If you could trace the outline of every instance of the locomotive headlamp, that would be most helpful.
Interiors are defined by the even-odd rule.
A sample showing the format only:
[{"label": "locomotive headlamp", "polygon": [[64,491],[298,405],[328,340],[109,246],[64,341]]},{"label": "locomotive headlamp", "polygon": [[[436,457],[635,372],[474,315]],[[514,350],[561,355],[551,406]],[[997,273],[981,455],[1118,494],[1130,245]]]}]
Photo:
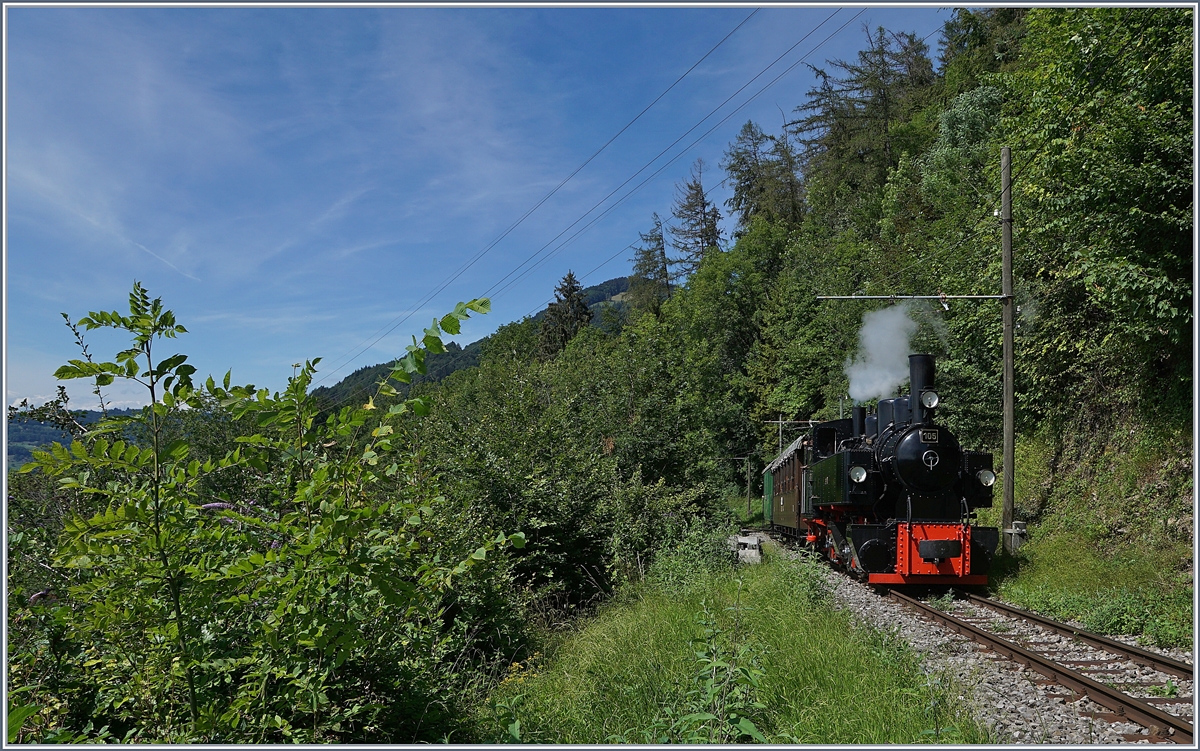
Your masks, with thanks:
[{"label": "locomotive headlamp", "polygon": [[854,466],[849,471],[849,475],[851,480],[856,483],[861,483],[865,481],[867,477],[867,471],[864,467],[858,466]]},{"label": "locomotive headlamp", "polygon": [[993,486],[996,480],[996,476],[995,473],[988,469],[984,469],[977,472],[976,476],[980,483],[985,487],[989,487]]},{"label": "locomotive headlamp", "polygon": [[937,393],[933,391],[925,391],[921,393],[920,400],[923,406],[929,409],[936,408],[940,402],[940,399]]}]

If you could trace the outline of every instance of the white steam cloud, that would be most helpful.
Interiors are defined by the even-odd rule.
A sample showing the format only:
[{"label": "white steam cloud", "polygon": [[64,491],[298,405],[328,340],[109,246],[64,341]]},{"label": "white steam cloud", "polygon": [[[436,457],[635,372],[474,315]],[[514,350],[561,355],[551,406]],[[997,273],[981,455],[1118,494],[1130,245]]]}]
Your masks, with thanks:
[{"label": "white steam cloud", "polygon": [[859,350],[855,358],[847,360],[844,370],[849,379],[849,394],[856,403],[875,398],[886,398],[892,396],[896,388],[909,377],[910,338],[916,332],[918,325],[910,316],[909,305],[899,304],[890,307],[865,313],[859,335]]}]

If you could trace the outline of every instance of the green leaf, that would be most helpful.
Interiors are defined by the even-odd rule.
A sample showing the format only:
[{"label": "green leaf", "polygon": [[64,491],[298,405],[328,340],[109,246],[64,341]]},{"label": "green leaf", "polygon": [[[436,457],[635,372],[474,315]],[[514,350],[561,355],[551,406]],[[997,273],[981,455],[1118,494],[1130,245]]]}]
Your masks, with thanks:
[{"label": "green leaf", "polygon": [[403,383],[411,383],[411,376],[402,361],[393,367],[393,368],[389,376],[390,379]]},{"label": "green leaf", "polygon": [[422,340],[423,345],[430,353],[440,354],[446,352],[445,348],[440,337],[430,334],[426,334]]},{"label": "green leaf", "polygon": [[38,712],[39,707],[31,705],[19,705],[14,707],[10,707],[8,711],[7,734],[8,744],[16,743],[21,729],[25,721],[31,716]]},{"label": "green leaf", "polygon": [[442,330],[451,335],[456,335],[460,333],[461,328],[459,320],[453,313],[445,315],[440,321],[439,324]]},{"label": "green leaf", "polygon": [[154,371],[156,374],[161,375],[173,370],[186,361],[187,356],[182,354],[176,354],[160,362],[155,366]]},{"label": "green leaf", "polygon": [[485,547],[480,547],[475,551],[471,554],[470,558],[476,560],[486,560],[487,550]]},{"label": "green leaf", "polygon": [[518,532],[509,536],[508,539],[509,543],[516,549],[523,549],[526,543],[526,539],[523,532]]},{"label": "green leaf", "polygon": [[767,740],[757,728],[753,722],[746,717],[740,718],[736,726],[744,735],[748,735],[760,743],[766,744]]},{"label": "green leaf", "polygon": [[184,439],[178,439],[169,444],[166,451],[166,455],[172,459],[179,461],[183,460],[188,455],[190,448],[188,442]]}]

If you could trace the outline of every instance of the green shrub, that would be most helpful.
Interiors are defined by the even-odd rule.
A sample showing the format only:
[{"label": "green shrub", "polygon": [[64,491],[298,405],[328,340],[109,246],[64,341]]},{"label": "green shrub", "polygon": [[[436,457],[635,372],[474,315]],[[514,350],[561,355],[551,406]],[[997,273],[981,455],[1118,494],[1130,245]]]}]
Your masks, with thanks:
[{"label": "green shrub", "polygon": [[737,531],[731,525],[702,517],[694,517],[685,519],[676,519],[675,524],[665,529],[665,539],[661,540],[659,549],[649,569],[647,582],[665,592],[687,593],[696,587],[704,587],[712,576],[728,572],[733,566],[734,554],[728,543],[729,536]]},{"label": "green shrub", "polygon": [[[152,401],[140,417],[102,420],[66,448],[55,444],[23,469],[57,479],[60,489],[96,500],[62,515],[62,533],[48,568],[70,583],[57,596],[31,603],[10,623],[23,633],[10,660],[10,678],[34,712],[25,717],[17,740],[123,739],[146,742],[410,741],[436,738],[455,716],[456,664],[464,655],[447,603],[464,577],[479,572],[491,551],[524,538],[491,532],[464,549],[441,544],[428,529],[438,487],[420,472],[418,456],[396,441],[393,425],[405,414],[425,414],[429,408],[419,397],[394,404],[379,419],[375,400],[396,394],[385,385],[361,408],[347,407],[316,425],[317,406],[307,393],[316,363],[304,363],[282,395],[212,381],[197,389],[183,354],[154,361],[152,346],[187,331],[136,283],[127,315],[94,311],[75,325],[126,331],[134,344],[111,361],[73,360],[55,374],[60,378],[93,378],[98,389],[120,378],[145,384]],[[194,459],[187,436],[170,439],[166,426],[188,409],[200,410],[215,399],[258,428],[216,458]],[[441,331],[455,333],[469,310],[486,311],[486,302],[461,305],[430,328],[390,375],[401,382],[422,371],[425,352],[441,349]],[[214,480],[225,474],[253,474],[260,485],[246,496],[211,495],[231,486]],[[461,605],[471,588],[457,590]]]}]

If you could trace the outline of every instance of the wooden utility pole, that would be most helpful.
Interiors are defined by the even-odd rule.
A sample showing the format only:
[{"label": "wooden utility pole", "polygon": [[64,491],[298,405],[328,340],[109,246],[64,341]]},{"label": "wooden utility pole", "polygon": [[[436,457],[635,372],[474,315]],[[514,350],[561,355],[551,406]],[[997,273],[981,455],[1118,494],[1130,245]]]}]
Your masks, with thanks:
[{"label": "wooden utility pole", "polygon": [[1001,526],[1005,551],[1011,554],[1013,550],[1012,535],[1009,531],[1012,527],[1014,511],[1015,460],[1014,315],[1012,256],[1012,209],[1011,154],[1010,147],[1003,147],[1001,152],[1002,192],[1002,275],[1003,355],[1003,499]]},{"label": "wooden utility pole", "polygon": [[746,456],[746,476],[747,498],[747,513],[748,519],[751,514],[751,474],[750,457]]}]

